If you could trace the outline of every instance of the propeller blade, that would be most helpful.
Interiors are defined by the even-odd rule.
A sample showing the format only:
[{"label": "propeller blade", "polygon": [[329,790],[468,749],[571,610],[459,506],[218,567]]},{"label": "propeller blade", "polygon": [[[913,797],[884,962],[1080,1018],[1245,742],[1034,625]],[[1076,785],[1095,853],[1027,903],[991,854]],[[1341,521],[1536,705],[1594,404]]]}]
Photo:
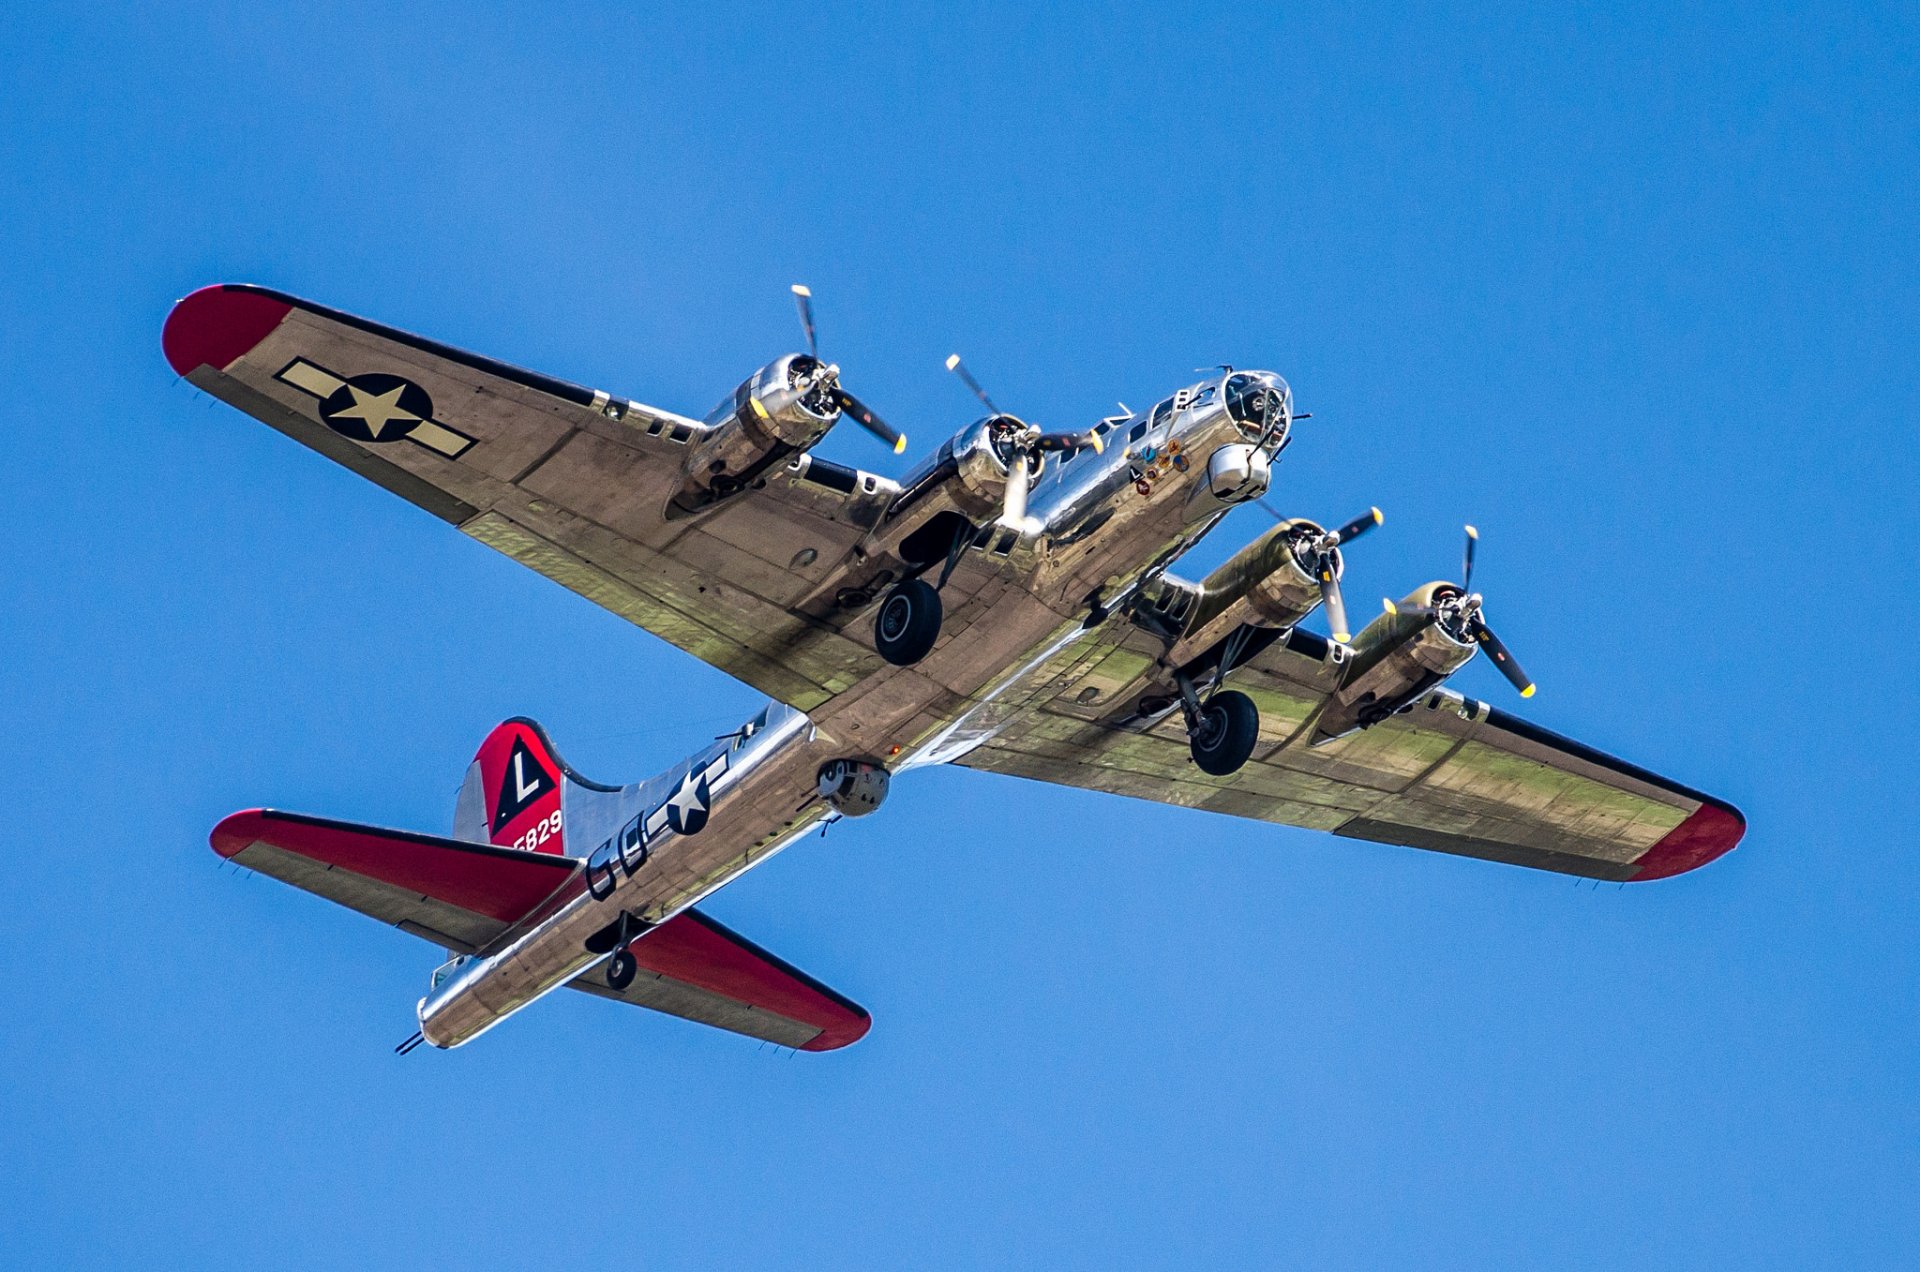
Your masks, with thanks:
[{"label": "propeller blade", "polygon": [[1330,626],[1332,638],[1343,645],[1351,640],[1343,598],[1340,591],[1336,572],[1330,555],[1323,555],[1320,559],[1316,571],[1316,578]]},{"label": "propeller blade", "polygon": [[1009,474],[1005,489],[1001,524],[1010,528],[1018,528],[1023,525],[1026,515],[1029,480],[1028,458],[1024,451],[1015,451],[1009,466]]},{"label": "propeller blade", "polygon": [[1343,545],[1351,542],[1364,533],[1381,524],[1384,519],[1383,514],[1379,508],[1373,506],[1369,511],[1340,527],[1334,532],[1337,542]]},{"label": "propeller blade", "polygon": [[1484,620],[1476,616],[1473,626],[1472,633],[1477,643],[1485,649],[1499,671],[1519,692],[1523,698],[1530,698],[1535,692],[1536,686]]},{"label": "propeller blade", "polygon": [[980,401],[995,415],[1002,414],[986,392],[966,367],[957,353],[949,356],[945,364],[948,370],[958,375]]},{"label": "propeller blade", "polygon": [[1474,567],[1478,534],[1477,529],[1469,523],[1465,528],[1466,535],[1464,555],[1463,574],[1460,587],[1463,593],[1471,593],[1471,580]]},{"label": "propeller blade", "polygon": [[906,437],[889,426],[871,409],[849,392],[835,385],[832,393],[833,399],[842,412],[886,444],[897,454],[903,453],[906,447]]},{"label": "propeller blade", "polygon": [[792,285],[791,290],[795,298],[807,340],[808,350],[813,357],[818,358],[818,349],[815,324],[812,307],[810,289],[803,285]]}]

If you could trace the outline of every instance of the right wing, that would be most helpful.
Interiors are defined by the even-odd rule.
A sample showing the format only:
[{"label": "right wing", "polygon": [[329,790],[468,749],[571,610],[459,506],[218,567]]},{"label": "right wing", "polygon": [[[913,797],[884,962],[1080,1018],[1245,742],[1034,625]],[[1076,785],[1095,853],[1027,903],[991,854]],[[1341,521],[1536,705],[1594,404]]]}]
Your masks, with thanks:
[{"label": "right wing", "polygon": [[985,732],[984,741],[957,761],[964,766],[1335,833],[1339,836],[1445,852],[1610,881],[1644,881],[1679,874],[1721,856],[1741,839],[1746,822],[1732,805],[1441,687],[1373,727],[1319,746],[1309,745],[1318,708],[1341,681],[1324,639],[1301,630],[1259,649],[1232,671],[1229,684],[1252,697],[1261,715],[1261,739],[1247,765],[1228,777],[1207,776],[1193,764],[1181,714],[1164,707],[1143,718],[1136,705],[1155,646],[1120,626],[1061,657],[1062,673],[1048,682],[1047,694]]},{"label": "right wing", "polygon": [[[474,954],[494,942],[561,888],[580,877],[581,860],[270,810],[249,810],[226,817],[211,834],[212,847],[222,857],[351,908],[456,952]],[[569,983],[571,987],[800,1050],[823,1051],[848,1045],[868,1032],[870,1017],[860,1006],[697,911],[689,909],[649,932],[630,947],[642,970],[625,992],[615,992],[591,971]]]},{"label": "right wing", "polygon": [[883,665],[867,643],[841,634],[849,613],[833,602],[853,550],[899,490],[894,483],[807,456],[768,472],[758,488],[689,519],[667,520],[664,507],[681,480],[688,446],[706,427],[691,419],[488,359],[262,287],[222,285],[197,290],[174,307],[162,336],[167,359],[189,382],[433,513],[487,544],[778,700],[810,711]]}]

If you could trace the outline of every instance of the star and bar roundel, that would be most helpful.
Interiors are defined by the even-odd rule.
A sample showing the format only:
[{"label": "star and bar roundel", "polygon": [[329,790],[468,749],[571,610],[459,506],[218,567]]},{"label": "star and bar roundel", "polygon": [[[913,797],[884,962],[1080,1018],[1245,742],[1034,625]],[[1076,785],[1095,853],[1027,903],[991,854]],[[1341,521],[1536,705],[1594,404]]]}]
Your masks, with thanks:
[{"label": "star and bar roundel", "polygon": [[477,440],[434,418],[432,398],[423,387],[398,375],[376,371],[345,377],[298,357],[278,373],[275,378],[317,399],[320,420],[336,433],[358,442],[374,444],[410,441],[449,459],[458,459]]}]

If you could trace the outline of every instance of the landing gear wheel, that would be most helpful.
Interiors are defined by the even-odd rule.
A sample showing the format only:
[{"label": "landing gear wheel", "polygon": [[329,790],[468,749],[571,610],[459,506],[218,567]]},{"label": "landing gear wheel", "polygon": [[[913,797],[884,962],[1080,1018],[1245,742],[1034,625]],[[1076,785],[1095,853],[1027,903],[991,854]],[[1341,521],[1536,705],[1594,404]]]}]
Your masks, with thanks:
[{"label": "landing gear wheel", "polygon": [[1258,739],[1259,721],[1258,708],[1247,695],[1238,691],[1228,690],[1216,693],[1202,710],[1197,723],[1190,733],[1191,754],[1196,764],[1206,773],[1216,776],[1228,776],[1240,769],[1250,756]]},{"label": "landing gear wheel", "polygon": [[623,947],[614,952],[607,965],[605,977],[609,987],[616,991],[624,991],[633,981],[637,973],[637,960],[628,948]]},{"label": "landing gear wheel", "polygon": [[939,635],[943,616],[939,593],[922,579],[908,579],[891,590],[883,602],[875,621],[875,637],[877,650],[890,664],[908,666],[917,663],[931,650]]}]

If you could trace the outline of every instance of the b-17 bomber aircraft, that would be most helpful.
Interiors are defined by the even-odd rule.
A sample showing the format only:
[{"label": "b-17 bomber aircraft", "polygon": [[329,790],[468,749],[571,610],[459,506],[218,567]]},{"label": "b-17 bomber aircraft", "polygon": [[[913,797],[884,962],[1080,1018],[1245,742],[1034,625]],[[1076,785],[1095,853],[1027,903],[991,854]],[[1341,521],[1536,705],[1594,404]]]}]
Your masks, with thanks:
[{"label": "b-17 bomber aircraft", "polygon": [[[1203,579],[1175,575],[1179,558],[1237,505],[1265,498],[1296,421],[1292,391],[1277,374],[1224,367],[1138,413],[1124,409],[1083,432],[1046,432],[997,407],[956,357],[948,361],[987,411],[896,482],[813,454],[830,429],[848,419],[899,452],[906,441],[852,392],[818,351],[810,293],[794,287],[807,345],[758,369],[701,420],[507,365],[262,287],[219,284],[179,301],[163,328],[164,354],[186,380],[772,698],[740,728],[651,780],[613,787],[578,776],[531,720],[505,721],[478,748],[445,838],[269,809],[233,813],[210,836],[218,855],[395,925],[450,952],[418,1006],[413,1046],[457,1047],[562,986],[658,1010],[804,1051],[840,1048],[868,1031],[863,1009],[694,909],[703,898],[832,818],[878,811],[895,773],[950,764],[1607,881],[1661,880],[1731,850],[1746,824],[1731,805],[1537,727],[1445,685],[1482,650],[1524,697],[1533,686],[1491,627],[1473,580],[1473,532],[1459,579],[1428,582],[1351,634],[1341,588],[1347,547],[1381,520],[1374,509],[1337,528],[1285,518]],[[1332,639],[1301,625],[1324,608]]]}]

